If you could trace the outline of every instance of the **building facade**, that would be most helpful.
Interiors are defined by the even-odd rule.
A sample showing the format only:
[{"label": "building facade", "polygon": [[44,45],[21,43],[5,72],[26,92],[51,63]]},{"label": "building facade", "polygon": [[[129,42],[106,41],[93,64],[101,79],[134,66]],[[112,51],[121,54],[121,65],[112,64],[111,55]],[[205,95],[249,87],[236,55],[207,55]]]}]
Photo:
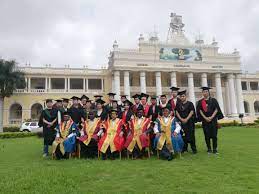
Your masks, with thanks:
[{"label": "building facade", "polygon": [[27,119],[37,119],[41,111],[44,107],[44,99],[49,98],[57,99],[59,98],[85,94],[91,98],[95,94],[105,94],[110,91],[115,92],[118,100],[120,94],[125,94],[129,96],[133,94],[142,92],[157,95],[166,94],[170,97],[169,86],[177,86],[183,89],[187,89],[189,100],[195,104],[201,97],[201,92],[199,88],[202,86],[212,86],[211,95],[217,99],[224,113],[228,117],[236,117],[241,113],[252,119],[259,115],[259,72],[254,74],[242,73],[241,69],[240,54],[236,49],[231,53],[220,53],[218,44],[214,39],[210,44],[205,44],[203,40],[199,38],[193,43],[188,40],[183,31],[184,25],[182,21],[182,17],[172,13],[168,35],[165,41],[160,41],[155,32],[148,40],[140,34],[137,47],[133,49],[126,49],[120,48],[117,42],[114,42],[112,51],[110,53],[108,66],[100,69],[76,68],[70,68],[68,65],[63,68],[56,68],[49,66],[41,67],[34,67],[26,66],[20,68],[25,72],[27,85],[26,89],[18,89],[13,96],[5,100],[4,109],[4,125],[16,125]]}]

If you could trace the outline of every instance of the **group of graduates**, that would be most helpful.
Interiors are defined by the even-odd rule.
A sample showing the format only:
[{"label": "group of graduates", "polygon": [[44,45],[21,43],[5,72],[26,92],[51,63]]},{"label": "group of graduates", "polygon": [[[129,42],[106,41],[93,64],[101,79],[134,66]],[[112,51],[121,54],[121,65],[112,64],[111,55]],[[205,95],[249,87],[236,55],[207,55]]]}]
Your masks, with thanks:
[{"label": "group of graduates", "polygon": [[[52,155],[58,159],[69,158],[71,153],[79,152],[81,158],[92,158],[99,157],[104,160],[108,158],[113,159],[124,154],[130,155],[135,159],[146,157],[156,152],[159,157],[169,161],[173,159],[177,153],[188,152],[188,145],[189,143],[193,154],[197,153],[195,141],[195,122],[202,122],[206,145],[207,145],[207,152],[217,154],[217,135],[218,127],[217,120],[224,118],[216,99],[210,96],[210,87],[202,87],[203,98],[198,101],[196,109],[191,101],[187,100],[186,90],[181,90],[177,87],[171,87],[171,99],[167,99],[166,95],[157,96],[153,96],[143,93],[132,96],[134,103],[129,100],[126,95],[120,95],[120,102],[114,99],[116,93],[108,93],[109,99],[106,104],[101,95],[95,95],[95,100],[90,100],[85,94],[81,98],[74,96],[70,99],[65,98],[56,100],[54,105],[52,99],[46,99],[46,108],[42,112],[39,121],[39,126],[43,127],[44,146],[43,153],[44,157],[48,156],[48,151],[49,145],[52,145]],[[72,105],[68,106],[71,99]]]}]

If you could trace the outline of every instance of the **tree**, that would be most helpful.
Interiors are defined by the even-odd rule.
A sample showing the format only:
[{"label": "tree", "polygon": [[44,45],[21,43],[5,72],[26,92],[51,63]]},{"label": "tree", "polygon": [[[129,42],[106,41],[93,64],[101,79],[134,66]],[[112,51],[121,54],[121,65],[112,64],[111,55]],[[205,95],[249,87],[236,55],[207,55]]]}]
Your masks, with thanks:
[{"label": "tree", "polygon": [[7,61],[9,60],[0,59],[0,132],[3,132],[3,125],[4,105],[4,100],[6,97],[10,97],[16,89],[24,89],[26,85],[25,79],[24,72],[18,69],[18,67],[17,63],[13,60]]}]

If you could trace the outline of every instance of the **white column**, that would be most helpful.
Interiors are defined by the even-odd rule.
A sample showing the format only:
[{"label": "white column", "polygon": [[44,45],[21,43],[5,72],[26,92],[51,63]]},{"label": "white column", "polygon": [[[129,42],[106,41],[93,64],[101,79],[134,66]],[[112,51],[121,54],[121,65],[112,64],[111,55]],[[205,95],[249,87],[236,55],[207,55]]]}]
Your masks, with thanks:
[{"label": "white column", "polygon": [[225,83],[225,90],[226,104],[225,102],[226,106],[226,112],[229,116],[231,113],[231,107],[230,100],[229,85],[227,80]]},{"label": "white column", "polygon": [[124,71],[124,94],[128,96],[129,100],[130,98],[130,84],[129,75],[129,71]]},{"label": "white column", "polygon": [[88,92],[88,79],[85,79],[86,85],[86,92]]},{"label": "white column", "polygon": [[51,78],[48,78],[48,86],[49,84],[48,88],[50,92],[51,89]]},{"label": "white column", "polygon": [[120,71],[114,71],[114,86],[115,92],[116,94],[115,99],[119,100],[120,94]]},{"label": "white column", "polygon": [[115,87],[114,74],[112,74],[112,89],[111,89],[114,94],[115,92]]},{"label": "white column", "polygon": [[84,93],[86,90],[86,80],[87,79],[83,78],[83,87]]},{"label": "white column", "polygon": [[70,78],[66,78],[68,79],[68,89],[67,89],[69,93],[70,91]]},{"label": "white column", "polygon": [[65,92],[67,92],[67,79],[65,78],[64,82],[65,80]]},{"label": "white column", "polygon": [[31,89],[31,78],[29,76],[28,81],[28,90],[30,93]]},{"label": "white column", "polygon": [[201,76],[201,86],[203,87],[207,87],[208,86],[207,77],[207,73],[202,73]]},{"label": "white column", "polygon": [[143,93],[146,93],[146,73],[144,72],[140,72],[140,83],[141,91],[139,92]]},{"label": "white column", "polygon": [[189,99],[192,103],[193,101],[194,106],[196,106],[195,94],[194,87],[193,73],[189,72],[191,73],[188,73],[188,85]]},{"label": "white column", "polygon": [[231,115],[233,116],[237,116],[237,112],[236,99],[235,93],[234,82],[234,75],[232,74],[228,74],[228,79],[229,93],[231,108]]},{"label": "white column", "polygon": [[237,97],[238,113],[244,114],[245,110],[244,112],[244,101],[242,92],[241,79],[241,74],[237,74],[236,77],[236,85]]},{"label": "white column", "polygon": [[162,94],[162,89],[161,76],[161,72],[157,72],[155,73],[156,79],[156,94],[157,96],[161,96]]},{"label": "white column", "polygon": [[45,77],[45,92],[49,91],[48,90],[48,79],[49,78]]},{"label": "white column", "polygon": [[223,114],[224,114],[224,106],[222,92],[221,79],[221,75],[220,73],[216,73],[215,75],[216,91],[216,96],[220,107]]},{"label": "white column", "polygon": [[171,86],[173,86],[177,87],[177,83],[176,72],[172,72],[170,73],[171,81]]}]

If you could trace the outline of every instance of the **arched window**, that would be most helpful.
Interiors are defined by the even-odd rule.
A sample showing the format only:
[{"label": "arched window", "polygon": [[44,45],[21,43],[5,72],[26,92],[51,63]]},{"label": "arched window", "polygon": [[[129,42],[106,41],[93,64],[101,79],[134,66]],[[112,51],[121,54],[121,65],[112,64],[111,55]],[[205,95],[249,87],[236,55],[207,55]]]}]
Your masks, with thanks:
[{"label": "arched window", "polygon": [[259,101],[255,101],[254,104],[254,106],[255,114],[259,114]]},{"label": "arched window", "polygon": [[12,124],[21,124],[22,122],[22,107],[19,103],[15,103],[11,105],[10,110],[9,123]]},{"label": "arched window", "polygon": [[32,105],[31,108],[31,119],[37,121],[38,121],[41,113],[43,109],[42,105],[40,103],[36,103]]},{"label": "arched window", "polygon": [[245,113],[248,114],[250,113],[250,109],[249,104],[247,101],[244,101],[244,105]]}]

